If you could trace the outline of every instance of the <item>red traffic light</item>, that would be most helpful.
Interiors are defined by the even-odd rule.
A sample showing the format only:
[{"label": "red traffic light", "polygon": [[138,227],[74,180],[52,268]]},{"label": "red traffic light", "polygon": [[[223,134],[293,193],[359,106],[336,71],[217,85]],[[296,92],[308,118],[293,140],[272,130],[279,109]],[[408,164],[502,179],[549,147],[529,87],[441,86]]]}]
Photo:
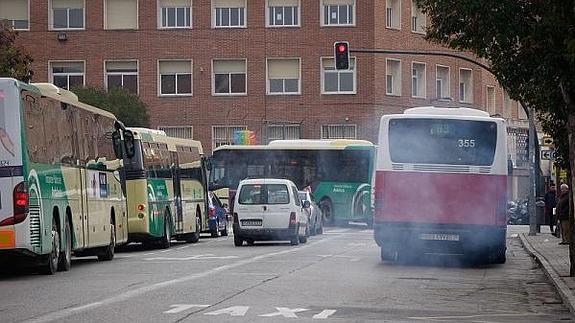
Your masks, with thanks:
[{"label": "red traffic light", "polygon": [[350,63],[349,43],[345,41],[339,41],[334,43],[334,52],[335,70],[348,70]]},{"label": "red traffic light", "polygon": [[337,47],[337,51],[340,53],[345,53],[347,50],[347,46],[344,44],[339,44]]}]

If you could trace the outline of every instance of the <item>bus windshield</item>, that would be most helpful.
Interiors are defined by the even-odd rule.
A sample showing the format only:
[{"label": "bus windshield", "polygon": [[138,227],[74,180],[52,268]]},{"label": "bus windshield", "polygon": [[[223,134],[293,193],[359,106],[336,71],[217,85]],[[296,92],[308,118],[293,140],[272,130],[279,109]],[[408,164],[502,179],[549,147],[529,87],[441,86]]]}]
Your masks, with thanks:
[{"label": "bus windshield", "polygon": [[495,122],[448,119],[391,119],[389,126],[389,134],[390,156],[393,163],[468,165],[487,166],[493,163],[495,152],[497,136],[497,126]]}]

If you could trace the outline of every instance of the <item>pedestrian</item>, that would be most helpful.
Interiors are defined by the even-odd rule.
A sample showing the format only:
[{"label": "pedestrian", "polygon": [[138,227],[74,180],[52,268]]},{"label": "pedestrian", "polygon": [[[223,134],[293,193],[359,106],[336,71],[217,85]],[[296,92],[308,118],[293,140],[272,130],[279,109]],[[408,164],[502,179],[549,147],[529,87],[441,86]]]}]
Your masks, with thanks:
[{"label": "pedestrian", "polygon": [[556,221],[555,216],[554,218],[553,210],[556,206],[557,202],[556,197],[557,199],[556,185],[552,182],[551,182],[548,190],[544,197],[545,206],[544,207],[544,212],[545,220],[549,222],[550,232],[555,236],[554,229],[554,225]]},{"label": "pedestrian", "polygon": [[556,210],[556,214],[560,222],[561,228],[561,235],[562,241],[558,244],[569,244],[570,240],[571,230],[569,221],[570,207],[570,199],[569,186],[566,184],[561,184],[560,189],[559,198],[557,204]]}]

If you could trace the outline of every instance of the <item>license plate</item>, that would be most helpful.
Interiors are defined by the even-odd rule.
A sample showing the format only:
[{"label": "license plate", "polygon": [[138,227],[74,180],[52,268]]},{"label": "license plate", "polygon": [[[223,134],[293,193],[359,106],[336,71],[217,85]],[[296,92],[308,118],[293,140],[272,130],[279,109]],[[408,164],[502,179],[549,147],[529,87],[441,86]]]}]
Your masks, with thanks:
[{"label": "license plate", "polygon": [[262,220],[242,220],[241,223],[244,226],[262,226]]},{"label": "license plate", "polygon": [[423,240],[427,240],[446,241],[459,241],[460,238],[458,234],[420,234],[420,239]]}]

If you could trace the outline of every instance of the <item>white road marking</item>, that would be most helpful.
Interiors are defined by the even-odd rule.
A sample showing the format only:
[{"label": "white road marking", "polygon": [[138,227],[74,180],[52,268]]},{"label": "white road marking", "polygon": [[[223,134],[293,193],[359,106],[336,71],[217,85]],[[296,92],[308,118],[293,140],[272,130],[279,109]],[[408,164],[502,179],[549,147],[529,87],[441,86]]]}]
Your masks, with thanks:
[{"label": "white road marking", "polygon": [[300,308],[292,309],[284,307],[276,307],[277,312],[270,313],[261,315],[258,316],[263,317],[269,317],[282,316],[288,318],[297,318],[299,317],[295,314],[301,312],[309,310]]},{"label": "white road marking", "polygon": [[321,312],[313,316],[313,319],[326,319],[330,316],[334,314],[336,311],[337,310],[326,309]]},{"label": "white road marking", "polygon": [[94,309],[105,305],[109,305],[120,302],[167,287],[208,277],[220,272],[256,262],[263,259],[295,252],[322,243],[335,239],[337,237],[331,237],[312,242],[302,246],[291,248],[286,250],[259,255],[251,258],[242,260],[229,264],[210,269],[206,271],[177,278],[141,287],[118,294],[107,298],[100,301],[80,306],[59,310],[24,321],[25,322],[46,322],[57,321],[88,309]]},{"label": "white road marking", "polygon": [[173,309],[163,312],[166,314],[174,314],[178,313],[194,308],[198,307],[203,308],[209,307],[211,305],[206,305],[188,304],[175,304],[169,306]]},{"label": "white road marking", "polygon": [[408,319],[421,320],[429,321],[430,320],[436,320],[440,321],[451,320],[472,319],[474,318],[493,317],[508,317],[531,316],[548,316],[548,314],[542,313],[494,313],[492,314],[481,314],[471,315],[451,316],[429,317],[408,317]]},{"label": "white road marking", "polygon": [[332,230],[327,230],[327,231],[323,233],[326,234],[336,234],[348,232],[351,230],[349,229],[334,229]]},{"label": "white road marking", "polygon": [[249,306],[234,306],[230,307],[211,312],[203,314],[206,315],[213,315],[228,314],[232,316],[244,316],[247,312],[249,310]]},{"label": "white road marking", "polygon": [[348,243],[348,246],[365,246],[368,244],[364,243]]},{"label": "white road marking", "polygon": [[187,257],[163,257],[145,258],[142,260],[151,261],[181,261],[198,260],[219,259],[233,259],[240,258],[237,256],[216,256],[212,254],[206,254],[204,255],[198,255]]}]

